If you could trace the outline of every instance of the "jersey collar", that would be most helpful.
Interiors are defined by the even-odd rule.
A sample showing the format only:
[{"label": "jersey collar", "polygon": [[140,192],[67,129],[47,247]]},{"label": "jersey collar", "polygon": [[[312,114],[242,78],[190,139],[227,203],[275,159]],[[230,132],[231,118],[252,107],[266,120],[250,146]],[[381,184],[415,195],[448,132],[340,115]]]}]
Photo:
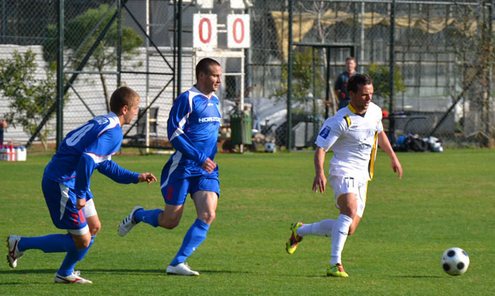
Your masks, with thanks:
[{"label": "jersey collar", "polygon": [[118,124],[120,127],[120,122],[119,118],[117,114],[113,112],[111,112],[108,114],[108,118],[111,120],[115,120]]},{"label": "jersey collar", "polygon": [[349,102],[348,106],[349,110],[356,115],[363,117],[365,116],[366,112],[362,114],[357,113],[357,111]]},{"label": "jersey collar", "polygon": [[349,110],[353,113],[357,115],[361,115],[362,114],[358,114],[356,109],[349,103],[348,106]]},{"label": "jersey collar", "polygon": [[196,86],[195,84],[191,89],[195,92],[198,92],[196,93],[200,94],[209,99],[211,99],[214,93],[215,92],[213,92],[208,95],[205,94],[200,91]]}]

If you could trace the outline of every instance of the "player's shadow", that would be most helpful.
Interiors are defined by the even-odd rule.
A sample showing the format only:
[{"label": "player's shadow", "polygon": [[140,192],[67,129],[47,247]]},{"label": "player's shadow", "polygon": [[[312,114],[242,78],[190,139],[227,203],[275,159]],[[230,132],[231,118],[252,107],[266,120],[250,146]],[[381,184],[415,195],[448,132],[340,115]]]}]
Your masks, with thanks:
[{"label": "player's shadow", "polygon": [[45,273],[50,274],[54,274],[56,270],[54,269],[24,269],[20,270],[0,270],[0,275],[3,274],[43,274]]},{"label": "player's shadow", "polygon": [[435,275],[395,275],[390,277],[401,278],[412,278],[410,279],[417,278],[441,278],[441,276]]},{"label": "player's shadow", "polygon": [[253,273],[248,271],[234,270],[198,270],[198,272],[208,274],[246,274]]},{"label": "player's shadow", "polygon": [[[17,274],[21,275],[30,274],[47,274],[48,277],[53,277],[55,270],[51,269],[34,269],[30,270],[0,270],[0,277],[4,274]],[[51,282],[45,282],[41,283],[33,282],[26,282],[22,279],[21,278],[18,282],[14,281],[7,282],[1,281],[0,282],[0,286],[19,286],[34,285],[38,286],[41,284],[51,284]]]},{"label": "player's shadow", "polygon": [[[140,274],[162,274],[166,275],[165,269],[133,269],[97,268],[81,269],[86,275],[91,273],[96,274],[108,273],[124,275],[129,274],[135,275]],[[5,274],[17,274],[21,275],[32,274],[46,274],[52,276],[55,274],[56,270],[54,269],[21,269],[17,270],[0,270],[0,275]],[[246,271],[234,270],[197,270],[201,273],[208,274],[246,274],[251,272]],[[0,285],[10,284],[8,283],[0,283]],[[18,284],[16,283],[9,283],[12,284]]]}]

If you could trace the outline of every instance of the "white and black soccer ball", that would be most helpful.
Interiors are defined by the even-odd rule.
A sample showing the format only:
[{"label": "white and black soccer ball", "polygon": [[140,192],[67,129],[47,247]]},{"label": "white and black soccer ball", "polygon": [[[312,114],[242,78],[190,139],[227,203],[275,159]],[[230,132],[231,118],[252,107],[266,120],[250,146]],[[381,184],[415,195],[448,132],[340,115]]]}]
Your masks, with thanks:
[{"label": "white and black soccer ball", "polygon": [[469,266],[470,260],[468,254],[462,249],[457,247],[453,247],[448,249],[444,251],[441,262],[441,266],[446,273],[450,275],[460,275],[464,274],[467,270]]},{"label": "white and black soccer ball", "polygon": [[275,153],[276,151],[276,147],[275,143],[271,142],[266,142],[264,148],[265,148],[265,152],[271,153]]}]

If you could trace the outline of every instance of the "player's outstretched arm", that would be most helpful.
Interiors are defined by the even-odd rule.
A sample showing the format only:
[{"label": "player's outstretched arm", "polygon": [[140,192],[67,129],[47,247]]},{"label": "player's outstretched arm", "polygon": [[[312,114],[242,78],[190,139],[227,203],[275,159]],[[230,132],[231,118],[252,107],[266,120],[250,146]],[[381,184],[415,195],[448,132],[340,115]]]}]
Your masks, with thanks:
[{"label": "player's outstretched arm", "polygon": [[157,181],[157,179],[153,174],[148,172],[144,172],[144,173],[139,174],[138,178],[139,182],[147,182],[149,184]]},{"label": "player's outstretched arm", "polygon": [[391,145],[385,132],[380,132],[378,135],[378,143],[382,150],[388,155],[391,160],[391,166],[393,171],[397,174],[399,178],[402,178],[403,174],[403,172],[401,164],[394,151]]}]

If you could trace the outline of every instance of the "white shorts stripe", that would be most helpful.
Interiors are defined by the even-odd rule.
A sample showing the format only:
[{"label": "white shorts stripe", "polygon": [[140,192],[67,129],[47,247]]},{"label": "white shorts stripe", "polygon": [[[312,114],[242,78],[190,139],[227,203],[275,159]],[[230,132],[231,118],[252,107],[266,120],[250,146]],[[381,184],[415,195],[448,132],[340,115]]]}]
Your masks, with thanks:
[{"label": "white shorts stripe", "polygon": [[168,183],[170,176],[176,169],[182,157],[182,153],[180,151],[176,151],[176,152],[172,159],[172,163],[169,170],[166,180],[161,184],[161,188],[164,188]]},{"label": "white shorts stripe", "polygon": [[60,203],[60,207],[59,212],[60,210],[60,218],[58,219],[62,220],[65,210],[67,202],[69,199],[69,188],[62,183],[59,183],[60,190],[61,194]]}]

